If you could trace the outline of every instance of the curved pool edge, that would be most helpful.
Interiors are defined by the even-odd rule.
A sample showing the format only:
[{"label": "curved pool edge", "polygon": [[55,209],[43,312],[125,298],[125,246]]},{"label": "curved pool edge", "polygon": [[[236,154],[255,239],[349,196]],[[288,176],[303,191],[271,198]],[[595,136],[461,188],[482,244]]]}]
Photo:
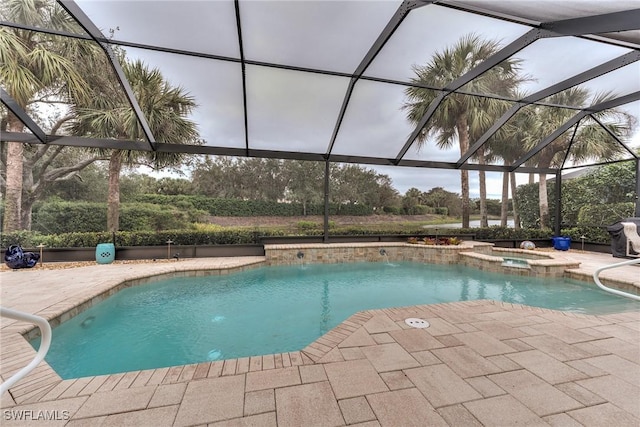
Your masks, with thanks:
[{"label": "curved pool edge", "polygon": [[[426,353],[464,346],[484,357],[492,357],[524,351],[533,351],[535,346],[517,343],[517,339],[506,339],[503,326],[494,328],[493,323],[505,325],[516,331],[523,327],[539,328],[535,336],[548,335],[553,338],[556,330],[563,334],[575,333],[586,337],[582,341],[600,341],[609,338],[603,329],[597,333],[587,331],[640,321],[640,312],[629,312],[604,315],[585,315],[491,300],[468,301],[368,310],[356,313],[303,349],[296,351],[215,361],[145,370],[63,380],[45,363],[28,377],[10,390],[12,403],[7,406],[3,401],[3,408],[22,404],[55,401],[84,396],[88,398],[96,393],[121,392],[136,388],[150,388],[231,376],[246,375],[246,383],[278,387],[300,384],[300,379],[309,374],[308,382],[320,381],[309,379],[317,374],[310,370],[303,375],[301,366],[350,362],[367,359],[379,373],[448,362],[430,360]],[[432,343],[411,339],[425,330],[412,329],[403,321],[409,317],[426,319],[431,325],[428,330]],[[496,342],[501,347],[496,354],[483,354],[486,339]]]},{"label": "curved pool edge", "polygon": [[[0,272],[2,287],[2,305],[35,314],[47,320],[52,328],[127,287],[161,280],[168,277],[217,275],[228,274],[262,266],[265,262],[265,257],[236,257],[234,258],[211,258],[189,259],[168,263],[126,264],[99,264],[65,270],[20,270]],[[39,330],[32,325],[6,318],[0,318],[0,340],[2,344],[2,362],[0,366],[0,375],[3,379],[9,377],[27,363],[29,358],[33,358],[36,352],[27,340],[39,336]],[[12,394],[17,389],[29,402],[37,391],[42,392],[51,386],[65,381],[44,360],[36,369],[10,390]],[[22,295],[12,302],[9,297],[14,292]],[[36,292],[23,291],[30,286]],[[58,292],[52,292],[52,285],[56,286]],[[25,301],[25,297],[29,297],[34,301]]]},{"label": "curved pool edge", "polygon": [[[265,257],[246,257],[240,258],[189,259],[165,264],[146,264],[100,265],[70,269],[61,277],[61,271],[37,270],[11,271],[2,273],[2,294],[3,304],[42,316],[56,324],[80,312],[83,304],[95,304],[123,287],[161,279],[169,275],[193,273],[210,274],[222,274],[267,265]],[[32,357],[35,351],[25,339],[32,327],[2,318],[1,328],[2,350],[2,367],[0,375],[5,378],[22,367],[24,359]],[[10,390],[19,402],[35,402],[67,384],[78,381],[92,383],[97,377],[87,377],[76,380],[63,380],[44,362],[24,380]],[[382,309],[357,313],[300,351],[280,354],[281,364],[288,357],[290,363],[315,363],[333,357],[331,351],[338,347],[330,345],[355,324],[353,316],[365,316],[370,312],[385,311],[394,309]],[[216,368],[226,372],[251,369],[251,357],[217,362]],[[571,317],[596,318],[616,315],[597,316],[583,315],[525,306],[492,302],[504,306],[519,307],[523,310],[559,313],[567,319]],[[172,379],[176,371],[180,371],[179,378],[187,378],[190,374],[182,374],[184,366],[154,370],[154,376],[169,375]],[[254,361],[253,365],[268,366],[276,366],[277,355],[260,356],[261,362]],[[30,297],[29,302],[24,299],[6,302],[7,296],[18,290],[19,297]],[[441,304],[445,306],[461,305],[467,308],[478,301]],[[131,373],[113,374],[118,378],[137,376],[141,371],[132,371]],[[589,272],[580,268],[571,273],[574,277],[578,275],[587,276]],[[203,370],[202,364],[188,365],[190,371]],[[417,310],[420,306],[397,309],[399,310]],[[51,292],[51,283],[56,283],[56,290]]]}]

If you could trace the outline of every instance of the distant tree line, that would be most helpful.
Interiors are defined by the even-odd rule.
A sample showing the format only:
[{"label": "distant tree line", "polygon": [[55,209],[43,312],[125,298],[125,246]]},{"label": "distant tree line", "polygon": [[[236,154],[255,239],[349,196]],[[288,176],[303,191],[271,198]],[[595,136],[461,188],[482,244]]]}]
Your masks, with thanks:
[{"label": "distant tree line", "polygon": [[[176,178],[170,177],[156,178],[130,170],[121,177],[120,192],[124,203],[141,202],[140,195],[149,194],[173,196],[178,195],[205,196],[214,199],[230,199],[296,203],[302,204],[305,214],[318,214],[317,207],[324,203],[324,164],[316,162],[272,159],[216,157],[210,157],[194,164],[190,178]],[[375,213],[416,215],[431,213],[459,218],[461,214],[461,196],[437,186],[425,192],[413,186],[401,196],[389,176],[359,165],[345,164],[332,164],[330,170],[330,191],[329,200],[332,205],[368,206]],[[53,183],[44,195],[46,199],[73,201],[103,202],[107,195],[107,175],[106,166],[95,163],[86,168],[73,179]],[[488,215],[499,216],[501,209],[501,201],[488,199]],[[473,199],[471,205],[472,213],[479,213],[479,199]],[[508,211],[512,207],[509,200]],[[304,209],[313,205],[314,209]]]},{"label": "distant tree line", "polygon": [[[312,204],[320,204],[324,202],[324,163],[308,161],[250,158],[212,157],[198,163],[192,171],[193,194],[204,195],[215,198],[232,198],[248,200],[286,201],[299,203],[305,206]],[[399,204],[399,195],[388,176],[358,165],[346,164],[331,164],[330,168],[329,199],[331,203],[353,205],[357,204],[369,206],[376,212],[381,212],[386,206],[395,206]]]},{"label": "distant tree line", "polygon": [[[183,195],[196,195],[219,199],[232,199],[298,203],[304,206],[324,203],[324,164],[318,162],[251,158],[209,157],[196,163],[192,170],[190,179],[165,177],[157,179],[131,170],[121,178],[120,191],[123,202],[133,202],[139,194]],[[330,171],[330,203],[340,205],[363,205],[382,213],[385,207],[401,206],[401,197],[388,176],[358,165],[344,164],[332,164]],[[81,172],[76,179],[53,183],[46,194],[47,198],[53,197],[64,200],[104,201],[107,193],[105,168],[95,163]]]}]

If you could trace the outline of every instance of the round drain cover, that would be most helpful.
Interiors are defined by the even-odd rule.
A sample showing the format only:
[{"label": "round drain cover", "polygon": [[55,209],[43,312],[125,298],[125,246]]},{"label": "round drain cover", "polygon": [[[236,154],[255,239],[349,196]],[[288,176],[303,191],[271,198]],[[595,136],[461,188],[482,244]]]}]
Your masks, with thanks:
[{"label": "round drain cover", "polygon": [[427,321],[419,318],[408,318],[404,320],[406,324],[414,328],[428,328],[430,325]]}]

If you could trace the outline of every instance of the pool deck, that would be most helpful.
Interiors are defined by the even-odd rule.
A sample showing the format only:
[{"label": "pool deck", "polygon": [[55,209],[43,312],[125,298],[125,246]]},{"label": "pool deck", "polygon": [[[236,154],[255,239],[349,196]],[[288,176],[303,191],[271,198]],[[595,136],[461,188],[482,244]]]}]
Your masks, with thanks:
[{"label": "pool deck", "polygon": [[[636,311],[600,316],[588,316],[483,300],[365,311],[356,314],[301,351],[62,381],[45,362],[1,398],[2,425],[134,426],[337,426],[341,425],[378,426],[502,426],[527,425],[578,426],[640,426],[640,302]],[[136,282],[151,275],[185,271],[238,270],[263,265],[264,257],[189,259],[178,262],[98,265],[62,270],[35,269],[0,272],[1,305],[56,320],[74,314],[74,308],[103,297],[124,281]],[[0,377],[4,380],[29,362],[35,353],[21,335],[30,328],[27,324],[2,317],[0,336]],[[589,277],[597,267],[622,261],[605,254],[570,251],[553,255],[579,261],[580,267],[569,272],[572,277]],[[603,273],[602,277],[640,287],[640,266],[629,266]],[[425,319],[432,325],[426,329],[412,329],[403,321],[410,316]]]}]

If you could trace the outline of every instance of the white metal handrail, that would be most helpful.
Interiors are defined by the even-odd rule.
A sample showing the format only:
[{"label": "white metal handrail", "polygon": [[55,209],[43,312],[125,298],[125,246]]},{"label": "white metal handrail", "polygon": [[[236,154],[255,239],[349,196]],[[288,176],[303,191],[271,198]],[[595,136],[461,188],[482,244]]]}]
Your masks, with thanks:
[{"label": "white metal handrail", "polygon": [[603,285],[599,278],[599,273],[605,270],[611,269],[628,265],[636,264],[640,264],[640,258],[635,259],[601,267],[597,269],[593,274],[593,277],[597,286],[607,292],[622,296],[636,300],[640,301],[640,296],[619,290],[613,289]]},{"label": "white metal handrail", "polygon": [[9,388],[29,374],[45,357],[50,347],[52,333],[50,325],[45,318],[0,306],[0,316],[22,321],[32,323],[38,326],[41,332],[41,343],[35,358],[26,366],[6,380],[0,386],[0,396],[10,389]]}]

